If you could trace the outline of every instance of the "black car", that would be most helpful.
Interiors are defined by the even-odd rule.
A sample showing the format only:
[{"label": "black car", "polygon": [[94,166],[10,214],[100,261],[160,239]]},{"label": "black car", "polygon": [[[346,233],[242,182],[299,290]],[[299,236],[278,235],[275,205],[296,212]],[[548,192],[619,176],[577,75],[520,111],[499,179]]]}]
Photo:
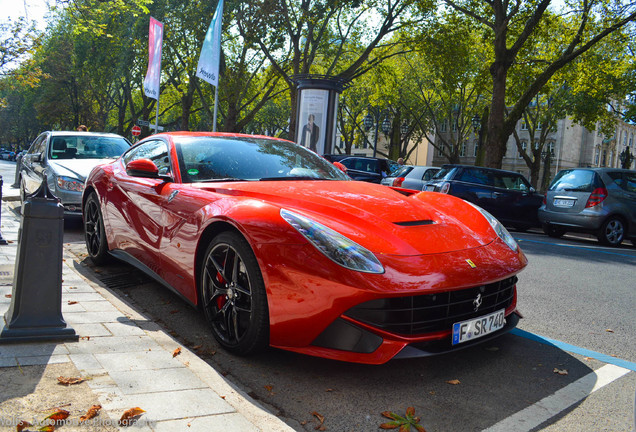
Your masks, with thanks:
[{"label": "black car", "polygon": [[352,179],[357,180],[381,184],[381,180],[386,177],[395,170],[400,167],[397,162],[387,159],[357,156],[351,156],[337,160],[347,168],[347,173]]},{"label": "black car", "polygon": [[483,167],[459,165],[443,165],[441,169],[425,187],[425,190],[451,194],[476,204],[490,213],[506,226],[511,226],[518,230],[527,230],[528,228],[541,226],[538,217],[538,208],[542,205],[543,195],[536,192],[527,179],[521,174],[516,172]]}]

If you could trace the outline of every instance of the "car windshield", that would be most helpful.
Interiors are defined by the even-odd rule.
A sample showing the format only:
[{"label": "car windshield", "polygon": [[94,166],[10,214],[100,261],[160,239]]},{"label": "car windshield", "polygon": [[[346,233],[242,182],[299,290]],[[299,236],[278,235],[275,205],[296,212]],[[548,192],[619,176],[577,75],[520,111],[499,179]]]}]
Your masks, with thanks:
[{"label": "car windshield", "polygon": [[249,180],[253,181],[266,180],[351,180],[342,171],[310,150],[291,142],[269,139],[245,137],[205,137],[175,137],[175,143],[179,161],[181,176],[184,183],[241,180]]},{"label": "car windshield", "polygon": [[442,180],[454,170],[454,167],[450,167],[442,166],[440,170],[432,177],[432,180]]},{"label": "car windshield", "polygon": [[594,188],[599,187],[594,171],[582,170],[575,170],[564,170],[559,172],[548,189],[551,191],[560,191],[583,192],[592,192]]},{"label": "car windshield", "polygon": [[75,136],[53,136],[49,151],[49,158],[54,159],[92,159],[115,158],[124,153],[131,146],[124,138],[104,136],[88,136],[79,135]]},{"label": "car windshield", "polygon": [[413,166],[402,166],[402,167],[392,172],[391,175],[393,177],[404,177],[408,174],[413,170]]}]

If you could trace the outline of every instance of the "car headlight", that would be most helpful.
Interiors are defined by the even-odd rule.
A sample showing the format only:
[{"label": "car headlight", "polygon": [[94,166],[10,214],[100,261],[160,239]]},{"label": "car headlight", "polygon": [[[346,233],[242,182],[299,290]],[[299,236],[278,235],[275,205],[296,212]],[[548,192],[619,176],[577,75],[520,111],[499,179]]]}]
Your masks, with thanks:
[{"label": "car headlight", "polygon": [[492,227],[500,239],[503,240],[510,249],[516,252],[518,249],[518,244],[512,236],[502,224],[493,216],[488,212],[480,207],[472,203],[467,201],[470,204],[475,208],[485,217]]},{"label": "car headlight", "polygon": [[337,232],[323,225],[308,218],[281,208],[280,215],[286,221],[300,233],[323,254],[338,264],[349,269],[362,272],[379,274],[384,273],[384,268],[372,252]]},{"label": "car headlight", "polygon": [[57,186],[61,189],[72,191],[81,192],[84,190],[84,183],[76,179],[68,177],[61,176],[57,178]]}]

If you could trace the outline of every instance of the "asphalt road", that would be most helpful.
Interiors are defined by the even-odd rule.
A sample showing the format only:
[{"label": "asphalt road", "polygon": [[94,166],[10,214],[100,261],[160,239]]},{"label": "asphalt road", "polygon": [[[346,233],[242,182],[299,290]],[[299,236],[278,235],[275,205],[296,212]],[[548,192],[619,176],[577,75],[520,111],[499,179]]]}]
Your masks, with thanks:
[{"label": "asphalt road", "polygon": [[381,366],[349,364],[304,356],[272,349],[257,357],[242,358],[229,355],[217,346],[207,329],[203,316],[165,289],[126,265],[117,263],[104,267],[95,267],[85,254],[80,222],[68,220],[65,224],[65,246],[74,253],[86,275],[105,284],[148,318],[163,325],[171,334],[298,431],[312,431],[320,425],[319,418],[323,416],[326,431],[377,431],[386,419],[380,414],[387,410],[403,415],[408,407],[413,407],[427,431],[471,431],[490,430],[513,431],[633,431],[636,354],[636,298],[635,289],[636,247],[626,245],[619,248],[605,248],[586,236],[567,236],[556,241],[537,232],[514,233],[529,260],[529,266],[521,273],[518,285],[519,307],[524,316],[516,333],[507,335],[485,344],[439,357],[393,361]]}]

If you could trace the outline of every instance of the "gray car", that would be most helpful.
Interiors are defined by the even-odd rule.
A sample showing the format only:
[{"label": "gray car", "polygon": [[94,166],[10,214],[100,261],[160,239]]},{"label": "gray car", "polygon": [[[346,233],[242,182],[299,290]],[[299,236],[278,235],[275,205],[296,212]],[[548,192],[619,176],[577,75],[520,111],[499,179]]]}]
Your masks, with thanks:
[{"label": "gray car", "polygon": [[39,135],[21,160],[18,182],[20,187],[20,196],[23,202],[27,195],[35,193],[45,179],[51,192],[60,199],[64,206],[65,214],[72,214],[81,215],[81,200],[86,178],[94,166],[110,161],[119,156],[131,146],[130,142],[120,135],[105,133],[81,132],[48,131]]},{"label": "gray car", "polygon": [[548,189],[544,203],[539,209],[538,215],[546,234],[553,237],[559,237],[568,232],[582,232],[594,234],[603,245],[618,246],[627,238],[636,243],[636,171],[610,168],[574,168],[559,171]]},{"label": "gray car", "polygon": [[424,186],[427,181],[431,180],[436,173],[441,169],[437,167],[427,166],[417,166],[405,165],[395,170],[387,177],[381,180],[382,185],[406,188],[416,190],[424,190]]}]

